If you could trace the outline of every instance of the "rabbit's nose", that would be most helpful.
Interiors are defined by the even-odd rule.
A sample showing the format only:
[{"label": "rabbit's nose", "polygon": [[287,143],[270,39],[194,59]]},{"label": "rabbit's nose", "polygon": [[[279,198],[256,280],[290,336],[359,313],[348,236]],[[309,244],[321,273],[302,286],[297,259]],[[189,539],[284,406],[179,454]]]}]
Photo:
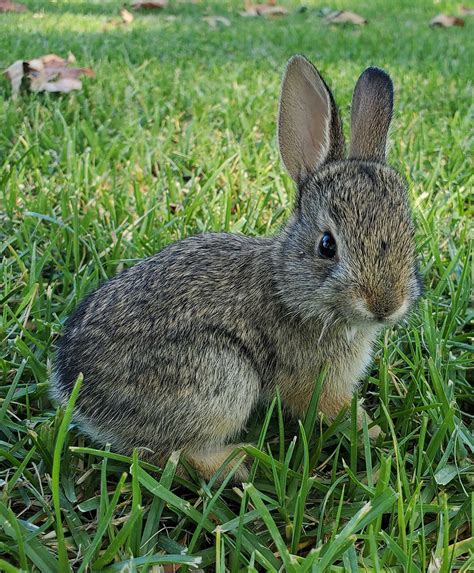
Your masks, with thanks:
[{"label": "rabbit's nose", "polygon": [[367,297],[367,305],[369,310],[373,315],[376,320],[381,321],[392,319],[390,320],[401,318],[407,309],[407,301],[402,301],[397,297],[389,296],[385,294],[376,298],[376,299]]}]

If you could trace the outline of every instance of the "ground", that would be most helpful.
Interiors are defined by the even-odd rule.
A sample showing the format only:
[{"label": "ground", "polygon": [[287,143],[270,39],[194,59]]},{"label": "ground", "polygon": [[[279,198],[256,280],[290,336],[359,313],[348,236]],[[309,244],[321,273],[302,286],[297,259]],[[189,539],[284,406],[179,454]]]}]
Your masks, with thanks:
[{"label": "ground", "polygon": [[[0,420],[0,571],[148,571],[157,564],[182,563],[181,572],[196,567],[236,571],[428,571],[472,570],[473,401],[469,321],[472,173],[473,18],[467,15],[465,28],[430,29],[427,22],[439,12],[458,13],[458,2],[364,1],[304,2],[281,2],[291,14],[278,20],[241,18],[242,2],[171,2],[166,11],[137,14],[130,26],[114,26],[121,2],[52,2],[27,0],[29,13],[0,15],[0,67],[48,53],[75,54],[78,65],[94,67],[96,78],[85,78],[83,91],[66,95],[22,94],[13,102],[7,80],[0,78],[0,172],[2,253]],[[351,92],[357,76],[370,64],[390,71],[397,89],[389,161],[407,177],[417,225],[417,240],[425,294],[411,321],[383,334],[371,372],[359,389],[373,417],[385,432],[373,446],[344,416],[328,427],[309,417],[301,427],[282,418],[278,401],[250,426],[248,458],[254,462],[250,486],[235,488],[175,476],[175,458],[162,470],[101,450],[67,426],[70,412],[57,411],[48,399],[47,386],[55,343],[65,321],[81,297],[106,278],[177,239],[206,230],[225,230],[260,236],[275,231],[290,211],[295,191],[280,162],[275,141],[275,122],[279,85],[284,64],[293,53],[304,53],[319,66],[337,96],[347,128]],[[326,26],[319,11],[325,5],[355,10],[369,19],[366,27]],[[231,26],[212,30],[201,16],[226,15]]]}]

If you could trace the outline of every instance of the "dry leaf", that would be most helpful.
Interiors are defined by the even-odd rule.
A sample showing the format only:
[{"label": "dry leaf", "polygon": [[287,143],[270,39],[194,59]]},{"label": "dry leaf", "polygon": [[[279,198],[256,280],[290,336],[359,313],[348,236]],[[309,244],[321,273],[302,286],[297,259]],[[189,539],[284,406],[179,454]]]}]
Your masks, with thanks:
[{"label": "dry leaf", "polygon": [[286,8],[282,7],[269,5],[267,6],[264,5],[262,13],[262,8],[260,8],[259,15],[263,15],[269,17],[279,16],[283,16],[289,14],[289,12]]},{"label": "dry leaf", "polygon": [[15,99],[19,91],[24,73],[23,69],[24,67],[24,61],[20,60],[13,63],[5,72],[5,74],[10,81],[12,86],[12,95]]},{"label": "dry leaf", "polygon": [[162,566],[161,565],[163,573],[174,573],[178,572],[181,566],[180,564],[166,564]]},{"label": "dry leaf", "polygon": [[[39,59],[43,65],[51,68],[56,68],[64,66],[68,63],[72,63],[75,59],[72,53],[70,51],[66,60],[54,54],[48,54],[43,56]],[[71,56],[73,60],[68,60]]]},{"label": "dry leaf", "polygon": [[430,21],[430,26],[435,27],[446,27],[444,28],[456,26],[462,27],[466,24],[463,19],[455,16],[450,16],[442,13],[439,14]]},{"label": "dry leaf", "polygon": [[39,86],[38,91],[57,92],[64,93],[68,93],[74,90],[79,90],[82,88],[82,84],[81,80],[73,78],[63,78],[53,82],[46,82]]},{"label": "dry leaf", "polygon": [[27,7],[21,4],[15,3],[8,0],[0,0],[0,13],[5,12],[23,12],[27,11]]},{"label": "dry leaf", "polygon": [[461,5],[459,10],[461,15],[466,16],[474,16],[474,8],[470,8],[466,6],[462,5]]},{"label": "dry leaf", "polygon": [[337,11],[331,13],[327,15],[325,19],[326,23],[331,24],[343,24],[348,23],[356,25],[363,25],[367,23],[367,20],[361,16],[355,13],[348,11]]},{"label": "dry leaf", "polygon": [[33,92],[39,92],[43,91],[68,93],[71,91],[81,89],[82,83],[78,78],[82,75],[93,77],[95,74],[91,68],[75,68],[68,66],[75,61],[74,55],[70,52],[66,60],[54,54],[50,54],[28,61],[17,61],[8,68],[5,73],[10,80],[12,87],[12,97],[16,98],[19,92],[23,78],[26,77],[29,81],[29,89]]},{"label": "dry leaf", "polygon": [[249,5],[244,12],[240,12],[240,15],[244,17],[249,17],[264,16],[268,17],[277,16],[283,16],[289,13],[287,9],[283,7],[272,6],[266,5]]},{"label": "dry leaf", "polygon": [[232,24],[228,18],[221,16],[207,16],[209,17],[205,17],[202,19],[208,23],[210,27],[215,28],[216,28],[222,25],[223,26],[228,27]]},{"label": "dry leaf", "polygon": [[120,11],[120,15],[123,23],[127,25],[131,24],[133,22],[134,18],[133,14],[129,12],[126,8],[122,8]]},{"label": "dry leaf", "polygon": [[266,16],[267,17],[283,16],[288,14],[290,12],[285,8],[280,6],[276,6],[276,0],[268,0],[267,4],[250,4],[249,2],[245,2],[245,12],[240,12],[240,16],[247,17]]},{"label": "dry leaf", "polygon": [[134,10],[138,10],[143,8],[148,9],[162,9],[168,7],[168,0],[132,0],[130,5]]}]

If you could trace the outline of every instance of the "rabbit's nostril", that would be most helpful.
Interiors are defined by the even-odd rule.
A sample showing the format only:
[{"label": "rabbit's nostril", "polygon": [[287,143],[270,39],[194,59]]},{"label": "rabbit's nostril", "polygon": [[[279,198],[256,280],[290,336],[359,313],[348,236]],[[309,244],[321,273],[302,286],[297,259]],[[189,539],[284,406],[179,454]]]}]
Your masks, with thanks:
[{"label": "rabbit's nostril", "polygon": [[377,320],[381,321],[385,319],[390,315],[397,309],[392,305],[387,302],[389,301],[378,301],[375,303],[368,303],[368,307],[370,311],[374,316]]}]

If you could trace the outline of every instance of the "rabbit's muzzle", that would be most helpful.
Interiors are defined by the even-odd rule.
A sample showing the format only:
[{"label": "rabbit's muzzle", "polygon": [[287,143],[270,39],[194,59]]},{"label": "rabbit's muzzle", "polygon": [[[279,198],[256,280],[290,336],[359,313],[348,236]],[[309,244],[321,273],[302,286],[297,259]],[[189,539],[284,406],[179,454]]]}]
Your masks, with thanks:
[{"label": "rabbit's muzzle", "polygon": [[370,317],[371,318],[378,322],[392,321],[396,321],[402,318],[408,310],[409,305],[406,294],[397,294],[390,290],[383,290],[382,292],[374,294],[366,294],[365,299],[365,304]]}]

